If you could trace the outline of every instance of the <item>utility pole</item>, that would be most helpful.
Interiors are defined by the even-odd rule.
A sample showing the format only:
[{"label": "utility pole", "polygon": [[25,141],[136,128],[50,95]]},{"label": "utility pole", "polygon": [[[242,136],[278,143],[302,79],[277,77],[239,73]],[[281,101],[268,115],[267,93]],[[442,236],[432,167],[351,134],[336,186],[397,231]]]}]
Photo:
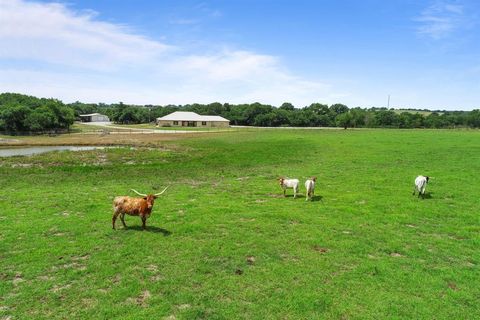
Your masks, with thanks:
[{"label": "utility pole", "polygon": [[388,96],[387,105],[387,109],[389,109],[390,101],[390,93]]}]

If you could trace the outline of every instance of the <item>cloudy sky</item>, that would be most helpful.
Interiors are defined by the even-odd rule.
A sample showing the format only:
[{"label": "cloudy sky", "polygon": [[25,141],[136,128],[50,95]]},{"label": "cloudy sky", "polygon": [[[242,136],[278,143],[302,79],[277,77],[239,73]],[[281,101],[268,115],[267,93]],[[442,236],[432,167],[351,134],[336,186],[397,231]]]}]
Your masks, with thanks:
[{"label": "cloudy sky", "polygon": [[122,102],[132,104],[174,104],[222,102],[237,103],[261,102],[277,105],[287,101],[300,108],[313,102],[346,104],[350,107],[386,107],[389,94],[391,107],[467,110],[480,108],[480,2],[475,0],[438,1],[404,0],[313,0],[309,1],[263,0],[200,1],[94,0],[42,1],[0,0],[0,92],[16,92],[43,97],[55,97],[67,102]]}]

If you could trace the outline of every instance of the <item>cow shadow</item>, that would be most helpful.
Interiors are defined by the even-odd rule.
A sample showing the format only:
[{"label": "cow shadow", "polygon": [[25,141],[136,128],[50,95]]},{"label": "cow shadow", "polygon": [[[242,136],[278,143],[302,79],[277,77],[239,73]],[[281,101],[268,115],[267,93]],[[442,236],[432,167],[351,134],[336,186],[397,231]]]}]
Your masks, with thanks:
[{"label": "cow shadow", "polygon": [[[323,196],[319,195],[314,195],[311,199],[312,202],[323,201]],[[296,199],[301,199],[305,200],[305,197],[306,195],[298,193],[297,194]],[[292,194],[288,194],[284,197],[287,198],[292,198],[295,196]],[[281,197],[283,198],[283,194]]]},{"label": "cow shadow", "polygon": [[128,231],[128,230],[141,231],[157,233],[161,233],[165,236],[167,236],[171,235],[171,232],[165,229],[154,226],[148,226],[148,224],[145,230],[141,227],[143,226],[129,226],[125,229]]},{"label": "cow shadow", "polygon": [[[432,199],[432,196],[433,192],[425,192],[424,196],[423,194],[423,199]],[[417,196],[419,199],[422,199],[422,196],[419,197]]]},{"label": "cow shadow", "polygon": [[[282,194],[281,197],[284,198],[282,197],[286,198],[294,198],[294,195],[292,194],[288,194],[286,195],[285,196],[285,197]],[[296,198],[304,198],[304,195],[299,193],[297,193]]]}]

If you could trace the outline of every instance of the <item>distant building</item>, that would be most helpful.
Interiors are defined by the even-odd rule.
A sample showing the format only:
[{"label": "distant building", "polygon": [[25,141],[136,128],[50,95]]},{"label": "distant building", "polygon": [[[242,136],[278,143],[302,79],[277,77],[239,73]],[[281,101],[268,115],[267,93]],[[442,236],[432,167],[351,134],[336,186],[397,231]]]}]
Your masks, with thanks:
[{"label": "distant building", "polygon": [[100,114],[101,113],[91,113],[93,114],[88,114],[80,115],[81,121],[84,122],[109,122],[110,120],[108,117],[108,116]]},{"label": "distant building", "polygon": [[183,112],[177,111],[162,117],[157,118],[156,122],[158,126],[187,127],[229,127],[230,121],[220,116],[211,116],[199,115],[193,112]]}]

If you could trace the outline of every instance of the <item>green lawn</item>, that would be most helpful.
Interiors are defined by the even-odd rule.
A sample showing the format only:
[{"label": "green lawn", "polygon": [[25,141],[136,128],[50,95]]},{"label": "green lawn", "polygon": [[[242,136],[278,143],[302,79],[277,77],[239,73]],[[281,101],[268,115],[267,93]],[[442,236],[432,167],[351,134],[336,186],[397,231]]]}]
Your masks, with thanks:
[{"label": "green lawn", "polygon": [[[233,319],[478,319],[480,315],[480,222],[479,213],[480,131],[390,130],[273,130],[254,132],[230,132],[170,142],[161,142],[162,148],[124,148],[73,153],[59,152],[33,156],[0,159],[0,319]],[[172,186],[156,202],[145,232],[141,231],[141,220],[136,217],[126,217],[127,231],[117,222],[117,231],[111,230],[112,200],[115,195],[131,194],[130,187],[143,192],[159,192],[166,185]],[[282,175],[301,179],[302,198],[283,197],[275,178]],[[419,174],[432,175],[425,200],[412,196],[414,177]],[[311,175],[318,176],[315,202],[305,202],[303,182]]]}]

